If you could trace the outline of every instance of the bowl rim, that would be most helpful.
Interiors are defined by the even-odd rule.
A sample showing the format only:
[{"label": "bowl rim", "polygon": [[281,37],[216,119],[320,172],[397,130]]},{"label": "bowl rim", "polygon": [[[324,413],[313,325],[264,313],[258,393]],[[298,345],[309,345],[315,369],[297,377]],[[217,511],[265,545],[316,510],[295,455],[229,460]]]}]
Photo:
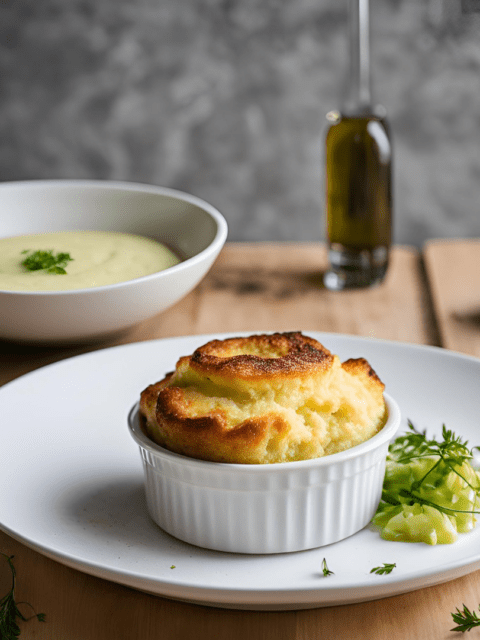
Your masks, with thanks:
[{"label": "bowl rim", "polygon": [[209,256],[220,251],[226,241],[228,233],[228,224],[220,211],[203,199],[181,190],[144,183],[124,181],[80,179],[59,179],[57,180],[23,180],[0,183],[0,192],[17,189],[33,189],[45,187],[56,189],[79,187],[83,188],[146,193],[176,198],[194,205],[206,211],[216,223],[217,227],[214,238],[207,247],[198,253],[166,269],[133,279],[96,287],[90,287],[78,289],[34,291],[26,291],[4,290],[0,288],[0,294],[7,296],[19,296],[23,297],[89,295],[110,291],[121,288],[131,287],[141,282],[157,279],[168,278],[171,273],[177,273],[192,268]]},{"label": "bowl rim", "polygon": [[230,470],[242,473],[256,472],[265,473],[282,470],[286,472],[290,470],[303,470],[328,466],[354,459],[379,448],[386,443],[391,441],[399,429],[401,418],[401,413],[398,404],[388,393],[383,393],[388,412],[388,418],[382,429],[369,439],[346,450],[322,457],[295,461],[271,463],[229,463],[209,461],[190,457],[165,449],[146,436],[139,423],[139,402],[137,401],[129,411],[127,421],[130,434],[139,447],[149,451],[153,456],[181,464],[219,473]]}]

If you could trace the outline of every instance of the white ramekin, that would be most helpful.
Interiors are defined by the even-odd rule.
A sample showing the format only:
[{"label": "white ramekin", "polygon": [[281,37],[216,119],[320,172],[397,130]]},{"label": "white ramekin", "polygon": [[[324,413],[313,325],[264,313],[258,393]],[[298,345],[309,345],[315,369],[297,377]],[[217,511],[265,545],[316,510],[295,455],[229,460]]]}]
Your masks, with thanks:
[{"label": "white ramekin", "polygon": [[275,464],[234,464],[210,462],[191,458],[168,451],[150,440],[141,429],[137,405],[132,408],[128,418],[130,432],[139,447],[143,464],[148,509],[152,518],[163,530],[177,538],[197,546],[229,552],[263,554],[299,551],[326,545],[350,536],[365,527],[373,517],[381,496],[388,445],[400,425],[400,413],[397,403],[385,393],[388,410],[388,419],[383,429],[369,440],[348,450],[322,458]]}]

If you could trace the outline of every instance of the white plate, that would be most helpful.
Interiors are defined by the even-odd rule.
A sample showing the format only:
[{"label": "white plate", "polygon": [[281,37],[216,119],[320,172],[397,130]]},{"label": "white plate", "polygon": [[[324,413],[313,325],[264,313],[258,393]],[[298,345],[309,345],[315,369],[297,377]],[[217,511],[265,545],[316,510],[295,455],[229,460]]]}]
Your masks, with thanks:
[{"label": "white plate", "polygon": [[[159,529],[148,516],[143,495],[143,477],[139,452],[127,429],[127,415],[142,389],[173,369],[179,356],[188,354],[215,335],[186,337],[138,343],[98,351],[56,363],[22,377],[0,388],[0,527],[8,534],[45,555],[84,572],[162,596],[216,606],[256,609],[295,609],[352,603],[385,597],[450,580],[480,568],[480,526],[454,544],[434,546],[383,541],[375,530],[367,528],[350,538],[324,548],[297,553],[268,556],[240,555],[209,551],[180,542]],[[479,413],[480,360],[436,348],[306,331],[344,358],[366,356],[402,409],[403,425],[408,417],[421,429],[427,428],[430,435],[439,435],[443,423],[475,445],[480,442]],[[370,568],[394,561],[397,566],[390,575],[370,574]],[[324,578],[321,568],[323,557],[334,574]]]}]

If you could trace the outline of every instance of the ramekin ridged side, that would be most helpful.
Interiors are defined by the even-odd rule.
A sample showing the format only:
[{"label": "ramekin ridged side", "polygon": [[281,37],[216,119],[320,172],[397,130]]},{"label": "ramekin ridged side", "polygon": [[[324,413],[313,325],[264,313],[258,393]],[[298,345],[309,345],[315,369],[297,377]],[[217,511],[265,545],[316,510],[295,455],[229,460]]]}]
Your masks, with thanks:
[{"label": "ramekin ridged side", "polygon": [[385,393],[389,417],[383,429],[371,439],[351,449],[322,458],[284,463],[247,465],[209,462],[186,457],[166,450],[150,440],[141,429],[137,404],[130,412],[128,421],[131,434],[139,446],[144,470],[147,505],[151,517],[163,530],[184,541],[201,547],[229,552],[257,554],[267,554],[298,551],[327,545],[352,535],[367,525],[373,517],[381,496],[388,446],[400,423],[400,411],[395,401]]}]

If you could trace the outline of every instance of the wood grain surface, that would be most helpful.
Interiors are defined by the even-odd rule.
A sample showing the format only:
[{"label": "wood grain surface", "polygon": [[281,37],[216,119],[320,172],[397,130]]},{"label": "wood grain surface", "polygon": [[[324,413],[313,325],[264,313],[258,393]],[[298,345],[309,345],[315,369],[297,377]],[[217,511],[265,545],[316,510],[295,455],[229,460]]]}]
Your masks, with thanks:
[{"label": "wood grain surface", "polygon": [[[178,335],[236,331],[307,330],[329,331],[424,344],[439,344],[439,336],[447,342],[446,347],[459,349],[459,339],[451,338],[452,311],[474,309],[474,296],[480,301],[480,278],[478,274],[469,281],[471,294],[459,299],[454,275],[461,261],[454,259],[462,249],[461,245],[429,244],[425,256],[428,278],[433,287],[429,292],[419,252],[409,247],[395,247],[386,283],[374,289],[339,293],[326,292],[321,282],[321,274],[326,264],[325,250],[321,245],[309,244],[227,244],[213,268],[203,282],[174,308],[107,342],[58,348],[0,343],[0,383],[4,383],[30,370],[75,354],[124,343]],[[30,602],[37,611],[47,613],[45,624],[33,619],[21,624],[21,640],[180,640],[193,638],[200,640],[322,640],[367,638],[374,640],[438,640],[459,637],[449,629],[453,626],[451,612],[464,604],[476,609],[480,601],[480,571],[444,584],[389,598],[358,604],[301,611],[269,612],[225,610],[172,601],[143,593],[71,569],[32,550],[0,531],[0,551],[14,557],[17,574],[17,600]],[[10,574],[0,562],[0,597],[7,591]],[[462,343],[466,353],[470,343],[476,353],[480,331],[478,327],[471,332],[472,341]],[[480,253],[480,245],[468,244],[469,265]],[[441,253],[445,249],[452,268],[447,270]],[[466,305],[471,296],[472,308]]]},{"label": "wood grain surface", "polygon": [[385,283],[376,288],[338,293],[326,290],[322,283],[322,275],[327,263],[325,247],[317,243],[293,244],[262,243],[254,244],[231,243],[226,245],[209,273],[199,286],[171,309],[141,324],[125,334],[100,343],[57,348],[0,342],[0,384],[46,364],[92,350],[130,342],[173,336],[242,331],[309,330],[337,332],[421,344],[434,344],[438,341],[418,252],[410,247],[396,247],[393,252],[391,264]]},{"label": "wood grain surface", "polygon": [[442,346],[460,352],[480,357],[480,240],[439,240],[427,242],[424,250],[425,264],[441,338]]}]

